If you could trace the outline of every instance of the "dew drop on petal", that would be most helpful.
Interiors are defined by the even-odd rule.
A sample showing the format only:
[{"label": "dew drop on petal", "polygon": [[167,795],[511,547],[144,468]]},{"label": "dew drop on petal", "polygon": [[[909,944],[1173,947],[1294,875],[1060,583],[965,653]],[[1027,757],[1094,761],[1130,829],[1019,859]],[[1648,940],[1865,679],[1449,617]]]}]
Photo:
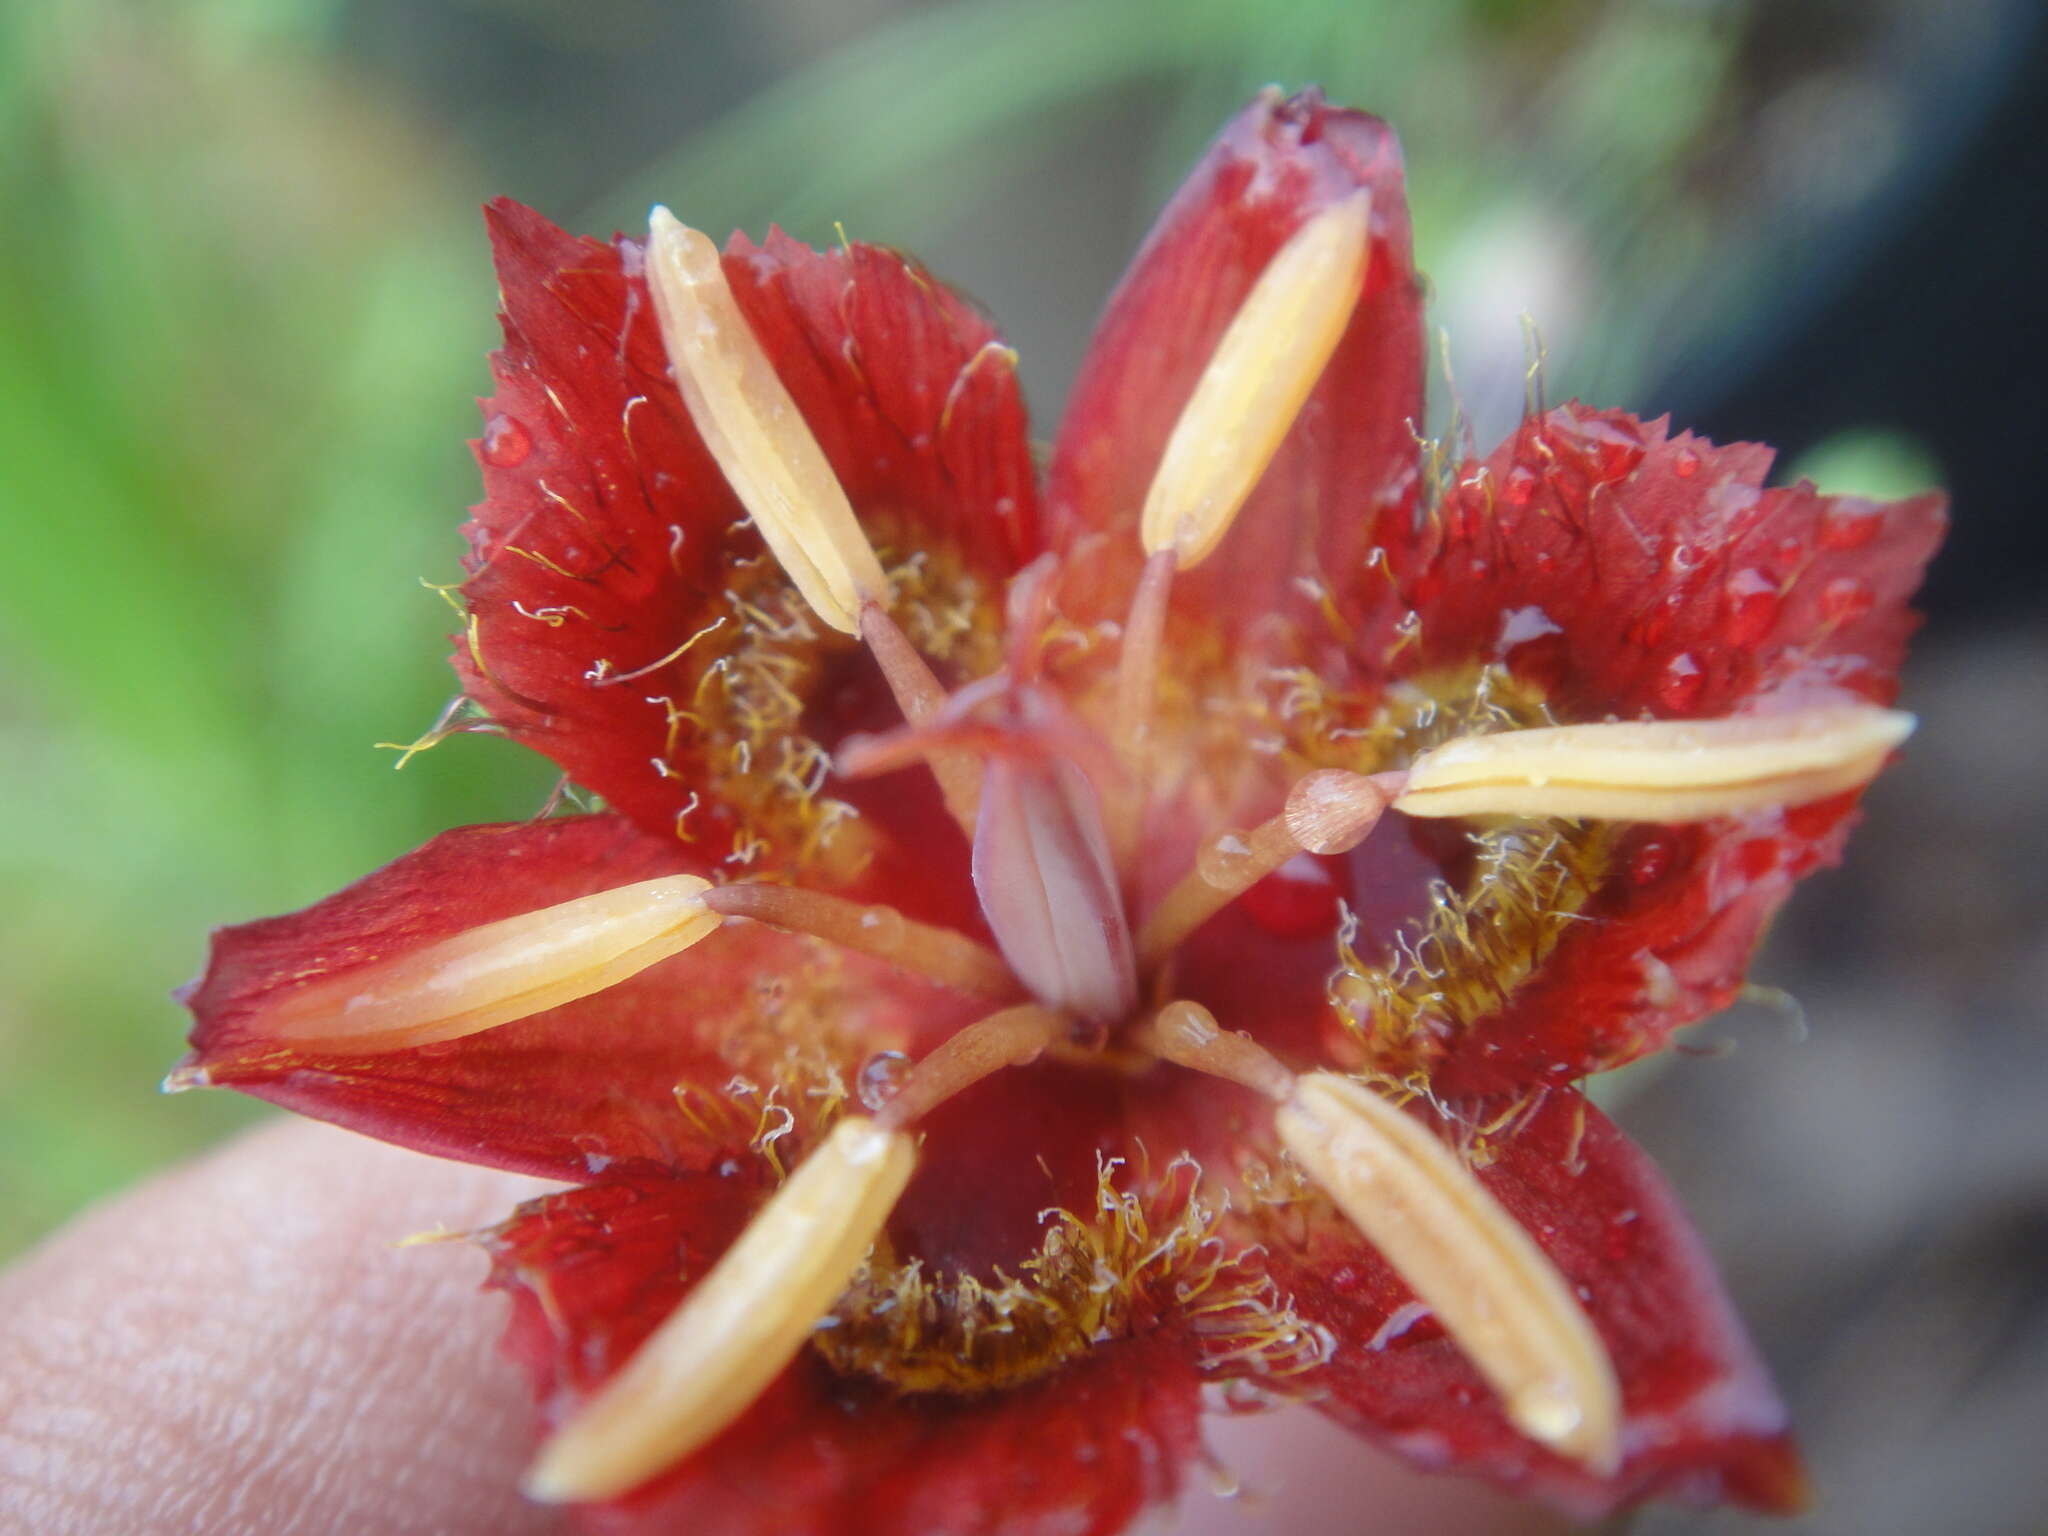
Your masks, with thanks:
[{"label": "dew drop on petal", "polygon": [[487,420],[480,446],[481,456],[488,465],[501,468],[513,468],[525,461],[532,449],[532,437],[524,424],[514,417],[499,412]]},{"label": "dew drop on petal", "polygon": [[1738,645],[1747,645],[1760,639],[1769,632],[1776,620],[1780,605],[1777,584],[1760,570],[1747,568],[1736,573],[1725,583],[1724,592],[1727,611],[1724,629],[1727,639]]},{"label": "dew drop on petal", "polygon": [[1673,462],[1673,472],[1679,479],[1690,479],[1697,474],[1701,461],[1699,454],[1690,449],[1681,449],[1675,454]]},{"label": "dew drop on petal", "polygon": [[1657,684],[1657,696],[1664,707],[1676,714],[1684,714],[1696,704],[1704,686],[1705,674],[1696,658],[1689,652],[1680,652],[1667,661]]},{"label": "dew drop on petal", "polygon": [[899,1090],[913,1066],[912,1059],[902,1052],[885,1050],[870,1055],[859,1068],[856,1079],[856,1093],[864,1107],[870,1111],[879,1111]]},{"label": "dew drop on petal", "polygon": [[1201,879],[1220,890],[1238,886],[1252,857],[1252,847],[1243,833],[1232,831],[1213,838],[1198,851],[1196,865]]},{"label": "dew drop on petal", "polygon": [[1330,866],[1305,852],[1294,857],[1269,876],[1253,885],[1240,898],[1241,905],[1259,928],[1278,937],[1297,938],[1334,933],[1338,917],[1339,891]]},{"label": "dew drop on petal", "polygon": [[1737,848],[1734,862],[1745,881],[1753,882],[1762,879],[1778,867],[1780,856],[1779,841],[1775,838],[1764,837],[1747,840]]},{"label": "dew drop on petal", "polygon": [[1641,843],[1630,855],[1626,867],[1629,880],[1637,886],[1649,886],[1663,877],[1671,867],[1675,856],[1675,847],[1668,839],[1651,838]]},{"label": "dew drop on petal", "polygon": [[1868,544],[1879,530],[1881,515],[1877,508],[1858,506],[1834,506],[1826,512],[1820,525],[1820,542],[1827,549],[1839,551],[1853,550]]},{"label": "dew drop on petal", "polygon": [[1509,471],[1505,478],[1503,493],[1508,502],[1516,506],[1527,506],[1535,495],[1537,476],[1525,466],[1516,466]]},{"label": "dew drop on petal", "polygon": [[1831,623],[1847,623],[1862,617],[1873,606],[1874,596],[1868,584],[1858,578],[1840,577],[1828,582],[1822,591],[1820,601],[1824,617]]}]

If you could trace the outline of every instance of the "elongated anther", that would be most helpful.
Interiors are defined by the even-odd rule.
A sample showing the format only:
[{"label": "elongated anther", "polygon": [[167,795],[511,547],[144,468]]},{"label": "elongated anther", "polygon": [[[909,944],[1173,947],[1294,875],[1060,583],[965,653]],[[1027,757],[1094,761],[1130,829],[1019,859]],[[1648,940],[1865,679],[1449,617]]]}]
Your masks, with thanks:
[{"label": "elongated anther", "polygon": [[1360,296],[1369,250],[1370,196],[1362,191],[1315,214],[1285,243],[1256,280],[1217,346],[1170,435],[1141,514],[1140,534],[1147,555],[1173,548],[1184,570],[1213,551],[1281,445],[1342,336]]},{"label": "elongated anther", "polygon": [[253,1024],[268,1038],[351,1054],[378,1054],[456,1039],[523,1018],[607,988],[711,935],[722,920],[702,899],[710,884],[695,876],[679,875],[632,884],[476,927],[391,960],[308,984],[285,995]]},{"label": "elongated anther", "polygon": [[529,1496],[552,1503],[606,1499],[628,1491],[704,1445],[742,1414],[795,1355],[857,1271],[910,1178],[915,1160],[913,1137],[861,1117],[847,1117],[796,1170],[675,1312],[662,1323],[619,1372],[543,1446],[525,1481]]},{"label": "elongated anther", "polygon": [[1871,779],[1915,727],[1913,716],[1872,706],[1847,705],[1787,713],[1695,721],[1630,722],[1552,727],[1457,738],[1419,756],[1394,807],[1415,816],[1562,816],[1669,822],[1696,821],[1763,806],[1795,806],[1857,787]]},{"label": "elongated anther", "polygon": [[1620,1398],[1612,1360],[1562,1274],[1452,1150],[1416,1121],[1364,1086],[1332,1073],[1313,1073],[1298,1079],[1293,1095],[1275,1114],[1282,1143],[1435,1315],[1453,1340],[1501,1396],[1509,1417],[1523,1433],[1604,1476],[1619,1462]]},{"label": "elongated anther", "polygon": [[736,302],[714,243],[657,205],[651,212],[645,268],[662,336],[680,393],[700,435],[776,558],[821,620],[847,634],[857,634],[863,600],[887,601],[887,580],[826,457]]}]

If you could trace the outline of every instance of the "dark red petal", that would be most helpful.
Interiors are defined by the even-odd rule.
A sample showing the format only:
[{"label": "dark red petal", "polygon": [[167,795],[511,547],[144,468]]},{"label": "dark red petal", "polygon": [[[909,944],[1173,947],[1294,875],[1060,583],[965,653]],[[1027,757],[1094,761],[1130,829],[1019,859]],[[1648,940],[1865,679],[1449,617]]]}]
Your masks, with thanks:
[{"label": "dark red petal", "polygon": [[[1714,717],[1834,695],[1890,703],[1913,616],[1906,605],[1945,527],[1942,497],[1931,495],[1888,504],[1819,495],[1810,485],[1763,490],[1770,452],[1750,444],[1720,447],[1654,422],[1571,404],[1529,421],[1482,466],[1465,465],[1439,514],[1419,532],[1397,517],[1380,525],[1398,593],[1360,645],[1371,672],[1447,676],[1480,663],[1499,663],[1539,691],[1558,721]],[[1456,1041],[1439,1083],[1449,1091],[1493,1091],[1538,1075],[1564,1080],[1625,1061],[1734,997],[1760,931],[1799,877],[1837,857],[1856,795],[1788,811],[1767,811],[1688,828],[1631,828],[1586,915],[1508,1007]],[[1395,630],[1409,610],[1420,617],[1419,644],[1403,646]]]},{"label": "dark red petal", "polygon": [[1414,271],[1400,151],[1392,131],[1376,118],[1326,106],[1316,91],[1286,99],[1269,90],[1228,125],[1160,218],[1105,312],[1077,381],[1050,467],[1048,501],[1058,547],[1076,553],[1092,533],[1104,534],[1067,594],[1068,607],[1119,614],[1139,560],[1138,516],[1166,441],[1220,337],[1268,261],[1310,216],[1366,187],[1372,195],[1372,239],[1362,296],[1342,341],[1288,437],[1216,554],[1176,582],[1175,607],[1204,611],[1233,634],[1276,607],[1308,614],[1315,605],[1293,585],[1298,578],[1319,577],[1343,599],[1363,577],[1374,516],[1408,509],[1416,492],[1418,458],[1412,433],[1422,417],[1424,355],[1420,287]]},{"label": "dark red petal", "polygon": [[[501,199],[487,209],[501,286],[505,347],[492,357],[496,389],[477,448],[487,494],[469,526],[472,576],[463,589],[474,619],[454,658],[471,694],[512,733],[654,833],[672,834],[681,816],[702,842],[728,844],[743,818],[716,794],[731,746],[699,727],[706,696],[722,698],[722,680],[706,676],[743,638],[728,589],[786,588],[778,572],[749,570],[764,548],[694,431],[671,381],[634,241],[574,239],[529,209]],[[994,603],[1000,581],[1036,548],[1034,489],[1023,408],[1010,355],[978,312],[899,255],[860,245],[820,254],[777,234],[761,249],[737,238],[724,261],[738,299],[874,537],[896,559],[925,549],[943,580],[972,579]],[[839,733],[868,724],[846,706],[844,669],[827,666],[811,684],[805,728],[829,748]],[[834,658],[854,647],[826,631],[817,644]],[[680,647],[723,616],[727,623],[678,655]],[[757,855],[756,872],[778,862],[773,846]]]},{"label": "dark red petal", "polygon": [[[1556,1090],[1504,1144],[1481,1178],[1575,1285],[1616,1366],[1624,1401],[1623,1466],[1604,1480],[1543,1450],[1511,1429],[1490,1389],[1429,1316],[1402,1327],[1412,1294],[1377,1253],[1333,1217],[1299,1243],[1274,1240],[1270,1267],[1303,1315],[1331,1329],[1339,1345],[1318,1379],[1332,1393],[1326,1411],[1420,1465],[1477,1473],[1587,1519],[1648,1496],[1787,1512],[1805,1501],[1803,1473],[1786,1431],[1786,1414],[1677,1199],[1647,1157],[1575,1091]],[[1502,1111],[1497,1104],[1465,1106],[1477,1116]]]},{"label": "dark red petal", "polygon": [[[632,1497],[581,1511],[585,1527],[606,1532],[810,1536],[990,1536],[994,1533],[1111,1533],[1178,1488],[1181,1467],[1198,1449],[1199,1382],[1182,1349],[1162,1335],[1113,1345],[1033,1385],[974,1399],[889,1393],[833,1371],[807,1350],[745,1415],[706,1449]],[[484,1240],[494,1256],[493,1284],[513,1297],[507,1351],[532,1371],[545,1423],[556,1424],[618,1367],[696,1282],[762,1196],[748,1179],[706,1175],[685,1178],[633,1177],[532,1202]]]},{"label": "dark red petal", "polygon": [[207,972],[185,997],[196,1018],[191,1063],[216,1083],[397,1143],[464,1160],[564,1179],[580,1179],[618,1159],[697,1164],[725,1145],[679,1112],[674,1090],[688,1083],[719,1091],[738,1071],[770,1076],[777,1054],[794,1042],[858,1054],[866,1037],[878,1048],[920,1048],[973,1015],[976,1007],[875,964],[752,924],[729,925],[699,944],[602,993],[456,1041],[379,1055],[346,1055],[268,1038],[261,1025],[265,1003],[296,985],[378,963],[472,927],[638,880],[705,869],[684,845],[642,833],[622,817],[604,815],[452,830],[311,908],[216,932]]}]

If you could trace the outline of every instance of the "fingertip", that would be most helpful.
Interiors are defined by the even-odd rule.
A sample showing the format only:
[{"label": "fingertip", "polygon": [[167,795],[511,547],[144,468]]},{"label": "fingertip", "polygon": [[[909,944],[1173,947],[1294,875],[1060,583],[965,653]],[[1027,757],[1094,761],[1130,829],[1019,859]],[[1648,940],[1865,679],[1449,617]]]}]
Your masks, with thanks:
[{"label": "fingertip", "polygon": [[0,1516],[42,1533],[176,1529],[273,1533],[384,1532],[523,1536],[559,1528],[557,1513],[525,1504],[515,1486],[532,1441],[526,1386],[495,1350],[503,1303],[478,1292],[486,1264],[466,1243],[398,1246],[420,1231],[484,1226],[542,1187],[534,1181],[420,1157],[308,1122],[276,1122],[92,1210],[0,1277],[0,1356],[15,1362],[0,1381]]}]

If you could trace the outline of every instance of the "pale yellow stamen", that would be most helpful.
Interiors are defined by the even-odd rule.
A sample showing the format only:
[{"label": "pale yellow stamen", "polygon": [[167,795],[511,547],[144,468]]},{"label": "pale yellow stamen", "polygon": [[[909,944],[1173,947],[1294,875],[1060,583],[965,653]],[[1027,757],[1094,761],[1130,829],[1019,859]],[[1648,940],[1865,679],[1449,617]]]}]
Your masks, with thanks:
[{"label": "pale yellow stamen", "polygon": [[658,206],[651,212],[646,271],[662,335],[680,393],[700,435],[781,565],[821,620],[847,634],[857,634],[863,600],[888,601],[887,580],[827,459],[734,298],[714,243]]},{"label": "pale yellow stamen", "polygon": [[1510,1418],[1523,1433],[1604,1476],[1618,1464],[1620,1405],[1613,1363],[1562,1274],[1452,1150],[1415,1120],[1363,1086],[1332,1073],[1313,1073],[1298,1079],[1293,1096],[1278,1109],[1275,1121],[1284,1145],[1402,1277],[1502,1398]]},{"label": "pale yellow stamen", "polygon": [[674,876],[628,885],[471,929],[388,962],[310,983],[287,994],[255,1022],[266,1037],[353,1054],[381,1053],[456,1039],[523,1018],[607,988],[709,936],[722,921],[701,899],[709,883],[694,876]]},{"label": "pale yellow stamen", "polygon": [[1142,511],[1141,538],[1147,555],[1173,548],[1183,570],[1205,558],[1218,543],[1286,437],[1346,328],[1360,295],[1369,249],[1370,197],[1363,191],[1311,217],[1271,259],[1231,321],[1168,440]]},{"label": "pale yellow stamen", "polygon": [[849,1283],[909,1180],[914,1164],[914,1138],[850,1116],[804,1161],[681,1305],[643,1344],[626,1365],[545,1444],[526,1478],[526,1492],[550,1503],[604,1499],[624,1493],[706,1444],[742,1414],[794,1356]]},{"label": "pale yellow stamen", "polygon": [[1416,816],[1558,816],[1670,822],[1702,820],[1757,807],[1799,805],[1867,783],[1915,726],[1913,716],[1870,706],[1836,706],[1800,712],[1698,721],[1630,722],[1531,729],[1455,739],[1418,757],[1394,808]]}]

